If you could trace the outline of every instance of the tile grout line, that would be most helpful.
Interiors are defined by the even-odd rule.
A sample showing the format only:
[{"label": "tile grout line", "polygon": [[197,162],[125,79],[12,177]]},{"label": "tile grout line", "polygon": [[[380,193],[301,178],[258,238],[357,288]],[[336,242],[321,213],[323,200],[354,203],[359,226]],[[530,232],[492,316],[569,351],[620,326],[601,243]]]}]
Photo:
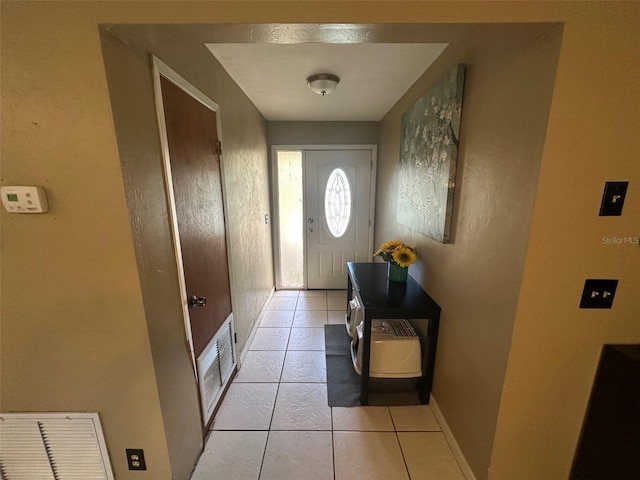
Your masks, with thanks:
[{"label": "tile grout line", "polygon": [[[280,387],[282,383],[285,365],[290,351],[325,351],[323,350],[289,350],[292,331],[294,327],[295,315],[298,310],[296,301],[296,307],[293,313],[293,319],[288,329],[289,333],[284,352],[284,356],[282,366],[277,384],[276,395],[267,433],[267,437],[263,451],[258,480],[259,480],[262,475],[268,444],[271,437],[272,427]],[[332,456],[333,470],[333,479],[335,480],[336,476],[335,465],[335,447],[333,435],[333,408],[329,407],[330,411],[331,427],[327,431],[331,433]],[[326,318],[324,325],[328,324],[328,302],[327,304],[327,309],[321,310],[325,312]],[[294,383],[327,383],[325,382],[291,382]],[[249,383],[265,383],[263,382],[246,382]],[[271,350],[263,350],[266,351],[273,351]],[[295,431],[299,430],[290,430]]]},{"label": "tile grout line", "polygon": [[266,457],[266,453],[270,435],[271,431],[271,429],[267,430],[267,437],[265,443],[265,445],[263,451],[262,458],[259,471],[257,480],[259,480],[262,475],[262,471],[264,466],[264,462]]},{"label": "tile grout line", "polygon": [[284,354],[282,366],[278,380],[277,385],[272,412],[267,431],[267,436],[264,447],[259,471],[257,480],[260,480],[264,466],[264,462],[266,457],[266,453],[269,441],[271,434],[271,427],[273,419],[275,412],[276,404],[280,387],[280,382],[284,368],[284,364],[286,360],[286,356],[288,344],[290,333],[291,333],[289,328],[289,334],[287,338],[287,343],[285,346],[285,354]]},{"label": "tile grout line", "polygon": [[419,430],[411,431],[398,431],[393,418],[390,407],[386,407],[390,410],[389,411],[391,417],[392,423],[394,426],[394,431],[403,460],[407,474],[409,480],[411,480],[411,475],[408,467],[408,463],[399,437],[399,433],[437,433],[438,431]]},{"label": "tile grout line", "polygon": [[[291,333],[291,327],[289,327],[289,333],[287,338],[287,342],[285,346],[285,352],[279,378],[277,383],[276,394],[274,399],[274,403],[272,412],[267,432],[267,437],[264,448],[262,458],[258,479],[259,480],[262,475],[266,453],[268,445],[272,430],[271,429],[275,412],[281,382],[288,351],[288,346]],[[294,318],[295,316],[295,307],[294,309]],[[296,306],[297,304],[297,297],[296,299]],[[293,325],[293,318],[292,323]]]},{"label": "tile grout line", "polygon": [[402,445],[399,438],[398,431],[394,431],[402,457],[408,479],[411,480],[411,477],[410,472],[408,467],[408,463],[405,457],[405,453],[402,448]]}]

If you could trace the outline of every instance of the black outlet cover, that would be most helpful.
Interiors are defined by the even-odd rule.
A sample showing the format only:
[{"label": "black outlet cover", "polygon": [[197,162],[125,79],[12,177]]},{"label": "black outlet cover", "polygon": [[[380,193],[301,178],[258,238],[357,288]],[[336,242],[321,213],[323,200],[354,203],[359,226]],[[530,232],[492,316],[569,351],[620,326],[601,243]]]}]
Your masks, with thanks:
[{"label": "black outlet cover", "polygon": [[580,308],[611,309],[618,282],[618,279],[586,279],[580,304]]},{"label": "black outlet cover", "polygon": [[129,470],[146,470],[146,466],[143,449],[126,449],[126,453]]},{"label": "black outlet cover", "polygon": [[600,209],[599,216],[620,216],[622,213],[623,206],[629,182],[625,181],[621,182],[606,182]]}]

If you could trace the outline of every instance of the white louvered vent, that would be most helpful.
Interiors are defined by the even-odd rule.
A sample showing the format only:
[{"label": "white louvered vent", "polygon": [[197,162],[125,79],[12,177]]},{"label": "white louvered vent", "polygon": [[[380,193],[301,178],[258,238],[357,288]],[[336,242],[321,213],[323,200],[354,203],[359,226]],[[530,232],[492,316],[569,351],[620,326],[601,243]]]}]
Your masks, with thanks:
[{"label": "white louvered vent", "polygon": [[49,414],[0,414],[0,477],[5,480],[114,480],[99,419],[98,414],[71,413]]},{"label": "white louvered vent", "polygon": [[236,364],[233,324],[233,318],[231,313],[224,323],[197,360],[197,364],[199,384],[204,423],[208,423],[215,408]]}]

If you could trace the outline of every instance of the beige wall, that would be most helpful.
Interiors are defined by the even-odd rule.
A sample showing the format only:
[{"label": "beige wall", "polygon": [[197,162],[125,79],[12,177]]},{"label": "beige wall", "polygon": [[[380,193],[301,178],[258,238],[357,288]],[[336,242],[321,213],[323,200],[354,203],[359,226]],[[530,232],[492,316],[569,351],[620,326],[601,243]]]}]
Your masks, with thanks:
[{"label": "beige wall", "polygon": [[[485,27],[477,29],[448,47],[429,70],[419,79],[382,121],[378,175],[376,244],[398,238],[417,248],[418,259],[409,272],[441,306],[442,312],[433,394],[468,462],[479,480],[487,477],[519,290],[555,71],[561,34],[560,26]],[[443,245],[396,222],[401,115],[458,62],[466,65],[460,147],[451,244]]]},{"label": "beige wall", "polygon": [[[571,15],[565,27],[539,181],[534,212],[490,470],[490,479],[536,479],[566,478],[570,469],[602,346],[606,343],[640,343],[639,294],[640,250],[637,245],[611,245],[603,242],[603,237],[638,236],[640,168],[640,146],[637,133],[640,129],[640,3],[590,5]],[[578,306],[585,278],[617,278],[619,284],[612,310],[579,310]],[[612,180],[628,180],[630,188],[622,217],[598,217],[604,182]]]},{"label": "beige wall", "polygon": [[358,144],[377,144],[379,137],[379,122],[289,122],[280,121],[276,122],[267,122],[267,137],[269,145],[314,145],[333,144],[337,145]]},{"label": "beige wall", "polygon": [[[605,2],[373,2],[365,8],[359,2],[324,2],[321,9],[312,2],[228,2],[155,2],[5,2],[1,2],[2,112],[2,184],[43,184],[50,194],[51,213],[38,216],[2,214],[2,298],[0,406],[1,411],[100,411],[117,479],[169,479],[172,475],[159,388],[136,260],[98,31],[97,23],[310,22],[400,23],[437,22],[449,24],[559,21],[565,24],[524,265],[488,478],[500,480],[567,478],[602,343],[630,343],[639,341],[637,278],[640,262],[637,247],[604,245],[602,236],[636,235],[640,204],[632,186],[639,183],[637,132],[640,128],[638,44],[640,16],[638,3]],[[460,437],[463,449],[481,479],[487,450],[486,435],[477,435],[476,419],[463,416],[456,399],[439,403]],[[576,308],[585,277],[620,278],[615,307],[609,311],[583,311]],[[603,219],[596,217],[603,185],[606,180],[629,180],[631,185],[623,217]],[[248,153],[267,146],[260,135],[243,129],[227,147],[267,176],[261,159]],[[149,472],[127,472],[123,451],[129,447],[145,448]],[[180,72],[191,72],[180,56],[180,39],[176,36],[165,60]],[[215,89],[205,69],[189,78],[199,89]],[[254,311],[263,296],[258,286],[247,298],[246,312]],[[240,168],[227,175],[228,189],[245,180]],[[251,213],[263,215],[266,192],[260,192]],[[244,211],[240,202],[230,202],[230,217]],[[486,383],[479,381],[472,386],[497,388],[495,374]],[[437,273],[426,264],[424,283],[431,292],[430,275]],[[443,392],[451,379],[436,377],[437,389]],[[446,370],[446,350],[443,346],[437,368]],[[473,187],[473,175],[466,186],[464,170],[459,191]],[[223,112],[223,123],[243,120]],[[263,258],[267,245],[248,253]],[[239,268],[239,275],[248,275],[252,267]],[[242,228],[231,240],[240,243]],[[458,399],[478,392],[459,392]],[[474,134],[463,124],[464,135]],[[443,260],[440,272],[450,267]]]},{"label": "beige wall", "polygon": [[141,49],[128,48],[119,40],[108,33],[101,32],[101,37],[123,176],[144,307],[172,471],[178,478],[189,474],[202,449],[202,423],[192,362],[187,349],[177,270],[169,226],[162,168],[159,134],[157,125],[152,78],[149,74],[151,61],[147,52]]},{"label": "beige wall", "polygon": [[[100,411],[111,459],[117,478],[187,478],[201,450],[202,438],[197,391],[186,346],[173,251],[168,222],[148,52],[153,52],[220,105],[234,310],[240,353],[273,285],[270,230],[263,220],[269,209],[266,129],[263,117],[205,49],[168,42],[130,42],[126,27],[118,32],[119,38],[104,32],[102,53],[97,23],[114,17],[77,4],[2,4],[3,112],[3,140],[3,182],[7,184],[43,184],[48,190],[52,207],[48,216],[3,216],[3,275],[16,281],[3,284],[3,299],[16,299],[2,303],[2,411]],[[144,448],[149,471],[130,473],[126,468],[124,448]],[[24,241],[24,236],[48,240],[36,246]],[[39,29],[37,41],[29,26]]]},{"label": "beige wall", "polygon": [[51,210],[45,215],[2,215],[2,278],[1,411],[99,412],[115,474],[118,479],[128,478],[124,448],[144,448],[148,470],[137,474],[137,479],[170,479],[170,466],[160,403],[130,229],[96,20],[83,9],[74,10],[43,4],[2,4],[2,183],[43,185],[47,191]]},{"label": "beige wall", "polygon": [[153,26],[148,29],[154,41],[131,41],[141,29],[122,25],[106,28],[119,34],[119,38],[103,32],[103,46],[115,122],[146,313],[170,457],[174,476],[179,479],[189,474],[201,451],[202,436],[197,395],[190,358],[185,347],[184,325],[168,216],[152,81],[150,75],[151,53],[158,56],[203,93],[218,103],[223,145],[222,160],[227,217],[233,310],[239,353],[244,349],[251,330],[273,286],[270,228],[264,222],[264,214],[269,212],[269,193],[265,123],[264,118],[208,51],[196,43],[186,47],[191,38],[182,35],[180,46],[159,39]]}]

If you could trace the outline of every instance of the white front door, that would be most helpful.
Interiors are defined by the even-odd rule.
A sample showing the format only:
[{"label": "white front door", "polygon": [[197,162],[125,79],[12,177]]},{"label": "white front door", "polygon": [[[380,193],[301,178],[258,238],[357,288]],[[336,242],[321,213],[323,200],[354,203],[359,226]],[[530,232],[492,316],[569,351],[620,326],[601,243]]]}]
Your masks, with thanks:
[{"label": "white front door", "polygon": [[373,210],[372,204],[373,172],[373,151],[369,149],[355,150],[305,150],[305,216],[307,289],[345,289],[347,282],[347,274],[346,263],[350,261],[368,262],[372,260]]}]

